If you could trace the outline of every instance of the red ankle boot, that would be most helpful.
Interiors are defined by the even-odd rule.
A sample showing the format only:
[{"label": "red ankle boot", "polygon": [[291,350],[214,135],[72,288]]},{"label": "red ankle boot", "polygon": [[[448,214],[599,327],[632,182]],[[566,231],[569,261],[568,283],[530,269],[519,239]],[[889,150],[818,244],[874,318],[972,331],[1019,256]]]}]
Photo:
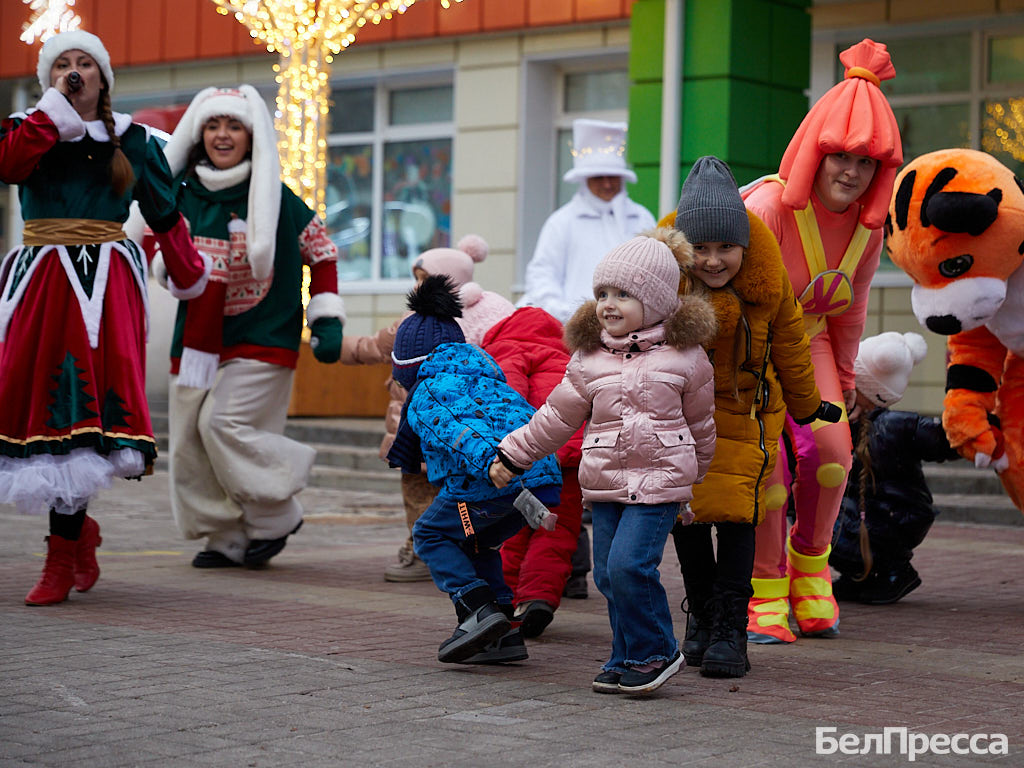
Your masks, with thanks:
[{"label": "red ankle boot", "polygon": [[55,604],[66,600],[74,581],[74,571],[76,547],[78,542],[52,534],[46,538],[48,549],[42,574],[39,580],[25,598],[26,605],[38,606]]},{"label": "red ankle boot", "polygon": [[100,570],[96,558],[96,548],[102,544],[99,525],[94,519],[86,515],[79,539],[77,543],[74,571],[74,586],[77,592],[86,592],[95,584],[100,574]]}]

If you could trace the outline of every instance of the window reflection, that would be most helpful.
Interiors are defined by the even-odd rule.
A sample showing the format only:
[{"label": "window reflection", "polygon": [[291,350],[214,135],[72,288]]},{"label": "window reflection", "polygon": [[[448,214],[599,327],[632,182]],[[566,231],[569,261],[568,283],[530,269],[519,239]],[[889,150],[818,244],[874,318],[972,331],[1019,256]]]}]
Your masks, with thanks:
[{"label": "window reflection", "polygon": [[389,143],[385,146],[384,155],[383,233],[381,274],[382,278],[404,278],[410,276],[412,260],[422,251],[431,248],[448,246],[450,242],[451,184],[451,139],[430,140]]},{"label": "window reflection", "polygon": [[372,145],[365,144],[345,147],[334,147],[329,150],[327,174],[328,185],[326,195],[326,224],[332,240],[338,248],[338,275],[340,283],[370,279],[372,275],[371,240],[371,228],[373,207],[372,190]]}]

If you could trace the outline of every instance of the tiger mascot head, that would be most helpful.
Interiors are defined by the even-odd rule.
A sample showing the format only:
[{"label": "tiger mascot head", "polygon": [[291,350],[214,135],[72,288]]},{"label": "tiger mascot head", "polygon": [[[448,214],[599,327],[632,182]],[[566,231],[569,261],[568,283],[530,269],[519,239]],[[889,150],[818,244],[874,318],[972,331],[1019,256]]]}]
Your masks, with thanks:
[{"label": "tiger mascot head", "polygon": [[964,149],[946,149],[925,154],[910,162],[897,176],[885,226],[887,251],[895,264],[913,279],[912,306],[918,321],[933,332],[950,335],[984,326],[1002,306],[1007,294],[1007,280],[1024,262],[1024,183],[1012,171],[986,153]]}]

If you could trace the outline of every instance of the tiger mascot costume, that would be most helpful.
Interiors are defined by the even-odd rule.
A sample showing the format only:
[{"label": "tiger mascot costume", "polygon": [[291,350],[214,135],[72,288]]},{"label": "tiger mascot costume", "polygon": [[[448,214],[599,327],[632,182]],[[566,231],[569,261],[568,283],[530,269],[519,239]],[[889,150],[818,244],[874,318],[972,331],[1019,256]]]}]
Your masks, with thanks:
[{"label": "tiger mascot costume", "polygon": [[1013,504],[1024,511],[1024,260],[1024,182],[989,154],[967,149],[948,149],[922,155],[907,165],[897,177],[886,223],[887,249],[893,262],[913,279],[912,307],[919,322],[932,331],[948,336],[947,392],[944,401],[943,424],[951,444],[976,466],[996,469]]}]

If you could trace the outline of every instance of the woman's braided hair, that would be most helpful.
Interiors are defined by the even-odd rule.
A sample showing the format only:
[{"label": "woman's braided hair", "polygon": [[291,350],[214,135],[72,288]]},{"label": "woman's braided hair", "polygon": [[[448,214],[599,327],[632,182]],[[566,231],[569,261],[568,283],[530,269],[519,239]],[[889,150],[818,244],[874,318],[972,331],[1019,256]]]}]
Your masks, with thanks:
[{"label": "woman's braided hair", "polygon": [[98,108],[98,113],[106,129],[113,148],[113,152],[110,163],[110,170],[111,184],[115,193],[119,197],[129,189],[135,181],[135,176],[130,162],[121,148],[120,137],[116,135],[110,96],[109,87],[104,87],[101,91]]}]

